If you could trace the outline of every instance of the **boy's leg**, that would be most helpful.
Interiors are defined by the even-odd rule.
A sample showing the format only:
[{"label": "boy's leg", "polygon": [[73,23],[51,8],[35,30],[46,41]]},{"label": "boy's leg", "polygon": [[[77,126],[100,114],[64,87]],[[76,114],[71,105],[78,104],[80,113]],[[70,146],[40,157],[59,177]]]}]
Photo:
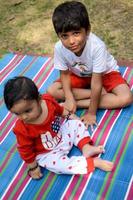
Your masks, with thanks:
[{"label": "boy's leg", "polygon": [[[99,105],[99,108],[107,109],[111,109],[124,107],[132,103],[133,103],[133,95],[125,80],[121,77],[120,73],[116,72],[112,72],[103,76],[103,87],[108,91],[106,92],[103,88]],[[75,99],[77,103],[77,107],[82,108],[88,108],[90,103],[90,98],[91,90],[89,89],[84,89],[80,87],[81,88],[73,88],[72,90],[75,97]],[[50,94],[54,96],[57,100],[61,100],[64,101],[64,93],[63,91],[61,82],[55,82],[48,90]],[[72,81],[72,84],[75,84],[75,87],[83,80],[76,78],[76,85],[75,83],[75,78],[74,76],[74,80],[72,76],[73,83]],[[85,80],[81,85],[87,84],[87,82]],[[89,86],[89,82],[88,80],[88,84]],[[85,85],[86,87],[88,86],[86,85]]]},{"label": "boy's leg", "polygon": [[120,108],[130,105],[132,102],[133,104],[133,95],[130,90],[128,86],[129,85],[124,84],[120,84],[122,85],[119,85],[110,92],[112,93],[108,93],[106,94],[101,96],[99,107],[101,108],[105,108],[110,109]]},{"label": "boy's leg", "polygon": [[[55,82],[48,88],[47,92],[53,96],[56,100],[60,100],[64,101],[65,99],[64,95],[64,91],[63,91],[61,82]],[[73,88],[72,91],[75,98],[75,100],[87,99],[91,98],[90,97],[91,90],[89,89],[77,88]]]},{"label": "boy's leg", "polygon": [[[90,98],[91,90],[89,88],[90,83],[91,79],[90,77],[82,77],[84,78],[79,77],[74,74],[70,74],[71,84],[73,94],[75,98],[75,100],[85,99],[89,99]],[[64,101],[65,100],[63,88],[62,90],[62,84],[60,79],[56,80],[48,89],[47,92],[51,94],[51,95],[55,97],[56,100],[60,100]]]},{"label": "boy's leg", "polygon": [[124,107],[132,103],[133,103],[133,95],[127,83],[124,79],[119,72],[112,72],[108,74],[105,74],[103,77],[103,85],[105,88],[107,92],[105,95],[101,95],[101,97],[99,107],[102,108],[106,108],[110,109],[115,108],[119,108]]},{"label": "boy's leg", "polygon": [[[107,91],[106,93],[102,93],[101,96],[99,106],[99,108],[110,109],[112,109],[124,107],[130,105],[132,102],[133,104],[133,95],[128,85],[121,75],[117,72],[112,72],[103,76],[103,86],[106,90]],[[82,99],[77,101],[77,107],[86,108],[88,108],[90,103],[90,99]]]}]

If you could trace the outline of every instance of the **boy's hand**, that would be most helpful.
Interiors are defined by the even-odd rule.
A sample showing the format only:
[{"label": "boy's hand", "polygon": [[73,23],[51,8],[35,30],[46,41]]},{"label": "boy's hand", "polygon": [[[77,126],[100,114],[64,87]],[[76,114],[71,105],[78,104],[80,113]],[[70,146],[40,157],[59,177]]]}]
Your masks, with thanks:
[{"label": "boy's hand", "polygon": [[31,170],[28,171],[29,176],[30,176],[34,179],[38,179],[42,178],[43,174],[42,175],[41,170],[39,166],[34,170],[32,171],[33,170],[29,171]]},{"label": "boy's hand", "polygon": [[64,107],[69,111],[73,113],[77,112],[76,111],[76,107],[77,109],[76,105],[76,101],[73,99],[68,99],[70,100],[66,99],[66,101],[64,103]]},{"label": "boy's hand", "polygon": [[81,121],[82,121],[88,129],[89,125],[91,129],[91,131],[94,131],[94,125],[97,126],[96,119],[96,115],[89,113],[86,114],[81,117]]}]

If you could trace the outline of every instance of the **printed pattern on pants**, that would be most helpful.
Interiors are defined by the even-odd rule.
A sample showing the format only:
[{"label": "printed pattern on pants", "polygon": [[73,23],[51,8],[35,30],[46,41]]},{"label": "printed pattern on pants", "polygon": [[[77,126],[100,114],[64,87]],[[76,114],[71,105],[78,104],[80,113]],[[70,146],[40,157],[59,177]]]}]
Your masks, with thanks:
[{"label": "printed pattern on pants", "polygon": [[80,141],[85,137],[88,137],[89,135],[88,131],[84,125],[80,120],[67,120],[69,121],[64,121],[62,125],[61,126],[60,131],[59,131],[62,136],[62,138],[60,142],[54,149],[47,153],[41,154],[36,157],[37,161],[38,162],[40,166],[44,167],[51,171],[56,173],[74,174],[86,174],[87,172],[87,162],[85,157],[83,156],[76,156],[68,157],[68,154],[73,146],[73,145],[77,146]]}]

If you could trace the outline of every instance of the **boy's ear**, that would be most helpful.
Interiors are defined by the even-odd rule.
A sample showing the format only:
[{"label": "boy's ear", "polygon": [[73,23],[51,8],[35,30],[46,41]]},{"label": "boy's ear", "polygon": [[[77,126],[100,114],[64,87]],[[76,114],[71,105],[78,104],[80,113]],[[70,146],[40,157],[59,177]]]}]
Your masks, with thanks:
[{"label": "boy's ear", "polygon": [[90,30],[88,28],[87,33],[88,36],[90,34]]}]

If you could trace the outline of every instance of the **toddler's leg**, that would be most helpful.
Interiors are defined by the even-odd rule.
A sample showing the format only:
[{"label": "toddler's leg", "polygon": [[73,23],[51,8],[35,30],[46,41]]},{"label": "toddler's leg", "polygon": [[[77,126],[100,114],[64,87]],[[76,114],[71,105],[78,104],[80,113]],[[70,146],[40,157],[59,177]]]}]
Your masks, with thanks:
[{"label": "toddler's leg", "polygon": [[37,160],[40,166],[41,166],[55,173],[60,174],[86,174],[94,171],[96,167],[104,171],[112,171],[113,167],[113,163],[109,161],[100,159],[101,158],[86,158],[83,156],[73,156],[69,158],[67,155],[64,155],[60,152],[52,151],[52,152],[45,154],[47,153],[37,156]]},{"label": "toddler's leg", "polygon": [[101,145],[97,146],[93,146],[88,143],[89,144],[85,144],[82,148],[82,152],[83,154],[86,158],[89,157],[99,154],[106,152],[105,151],[104,147]]},{"label": "toddler's leg", "polygon": [[53,151],[52,152],[39,155],[38,157],[37,155],[37,161],[39,164],[41,166],[55,173],[60,174],[86,174],[93,171],[94,169],[94,162],[92,158],[86,158],[83,156],[73,156],[69,158],[67,155],[63,155],[63,152],[59,152]]},{"label": "toddler's leg", "polygon": [[[93,143],[91,139],[88,131],[83,123],[79,120],[68,120],[63,127],[62,132],[67,135],[68,132],[69,134],[70,143],[72,140],[74,144],[74,145],[78,147],[82,152],[85,157],[90,157],[99,154],[104,153],[104,147],[102,145],[96,146],[92,146],[92,142]],[[64,129],[65,127],[65,131]]]},{"label": "toddler's leg", "polygon": [[112,171],[114,165],[113,162],[107,161],[108,160],[103,160],[100,158],[94,158],[94,164],[95,168],[98,168],[104,171]]}]

